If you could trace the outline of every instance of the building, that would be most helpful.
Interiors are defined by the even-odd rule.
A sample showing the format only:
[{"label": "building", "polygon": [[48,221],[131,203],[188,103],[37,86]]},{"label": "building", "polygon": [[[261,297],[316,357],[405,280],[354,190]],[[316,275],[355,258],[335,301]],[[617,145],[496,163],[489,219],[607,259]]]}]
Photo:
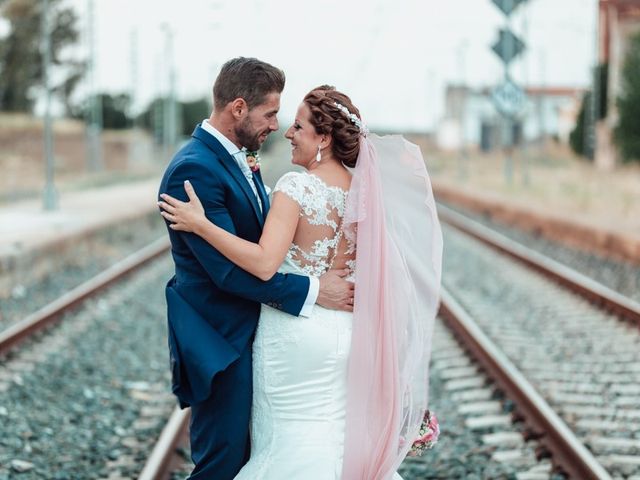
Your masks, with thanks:
[{"label": "building", "polygon": [[437,129],[436,138],[438,146],[444,150],[457,150],[463,148],[471,150],[490,151],[499,148],[511,138],[518,144],[524,142],[530,143],[548,138],[553,138],[564,144],[568,144],[569,136],[575,125],[585,90],[578,88],[552,87],[531,87],[525,89],[526,97],[525,106],[512,127],[511,137],[504,131],[507,127],[491,100],[491,88],[472,89],[466,86],[450,85],[446,87],[445,100],[445,114]]},{"label": "building", "polygon": [[596,102],[596,104],[605,104],[605,111],[600,113],[595,130],[596,135],[595,162],[597,166],[606,169],[612,168],[618,161],[618,155],[612,141],[612,133],[618,121],[615,99],[620,95],[622,87],[621,73],[625,57],[629,48],[630,38],[640,31],[640,0],[599,0],[598,37],[598,54],[599,64],[606,67],[605,85],[599,85],[597,81],[595,90],[598,94],[606,96],[605,102]]}]

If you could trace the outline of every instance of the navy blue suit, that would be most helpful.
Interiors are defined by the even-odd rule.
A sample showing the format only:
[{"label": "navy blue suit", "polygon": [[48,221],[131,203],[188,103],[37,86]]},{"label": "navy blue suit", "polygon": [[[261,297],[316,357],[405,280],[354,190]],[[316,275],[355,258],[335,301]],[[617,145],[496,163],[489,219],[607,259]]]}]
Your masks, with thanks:
[{"label": "navy blue suit", "polygon": [[[303,276],[277,274],[265,283],[236,266],[197,235],[168,229],[176,272],[165,287],[168,310],[168,337],[172,376],[172,388],[182,408],[191,406],[191,451],[195,466],[190,479],[231,480],[249,458],[248,437],[252,389],[251,346],[262,302],[298,316],[308,293],[309,279]],[[190,180],[203,205],[207,217],[217,225],[246,240],[257,242],[261,235],[269,203],[259,172],[253,175],[264,209],[262,214],[251,188],[234,159],[216,139],[198,125],[188,143],[174,156],[165,173],[158,191],[186,201],[183,181]]]}]

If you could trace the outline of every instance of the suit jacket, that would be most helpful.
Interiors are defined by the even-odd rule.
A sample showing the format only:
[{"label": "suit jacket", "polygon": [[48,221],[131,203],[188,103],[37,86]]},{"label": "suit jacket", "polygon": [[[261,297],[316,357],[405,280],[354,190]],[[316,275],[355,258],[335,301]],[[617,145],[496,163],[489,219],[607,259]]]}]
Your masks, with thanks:
[{"label": "suit jacket", "polygon": [[[268,281],[264,282],[237,267],[201,238],[192,233],[174,231],[168,228],[176,272],[165,287],[168,310],[168,336],[172,374],[172,388],[183,408],[209,398],[214,377],[237,359],[253,338],[259,315],[261,302],[297,316],[306,300],[309,287],[309,277],[290,274],[277,274]],[[217,225],[242,238],[254,242],[260,238],[269,203],[259,172],[253,176],[264,208],[262,213],[252,190],[235,161],[220,143],[198,125],[195,129],[190,140],[172,159],[162,179],[159,192],[187,201],[183,181],[190,180],[204,207],[206,216]]]}]

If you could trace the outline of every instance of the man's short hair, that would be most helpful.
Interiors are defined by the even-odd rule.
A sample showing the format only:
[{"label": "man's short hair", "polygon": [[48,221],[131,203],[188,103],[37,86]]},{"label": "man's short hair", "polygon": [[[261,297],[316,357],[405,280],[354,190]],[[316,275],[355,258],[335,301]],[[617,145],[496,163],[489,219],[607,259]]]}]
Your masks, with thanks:
[{"label": "man's short hair", "polygon": [[271,93],[282,93],[285,83],[285,75],[283,71],[267,63],[254,58],[238,57],[230,60],[225,63],[215,81],[213,89],[214,108],[218,111],[237,98],[243,98],[251,109],[265,102],[267,95]]}]

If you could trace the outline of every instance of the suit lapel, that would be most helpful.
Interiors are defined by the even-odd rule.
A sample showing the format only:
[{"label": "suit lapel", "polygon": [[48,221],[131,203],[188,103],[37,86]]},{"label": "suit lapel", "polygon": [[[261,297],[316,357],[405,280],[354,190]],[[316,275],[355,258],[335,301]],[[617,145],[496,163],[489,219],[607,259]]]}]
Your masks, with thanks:
[{"label": "suit lapel", "polygon": [[261,212],[255,195],[247,180],[234,159],[218,140],[199,126],[198,125],[191,136],[206,144],[220,159],[223,166],[240,187],[246,196],[252,207],[261,227],[264,227],[264,218]]}]

